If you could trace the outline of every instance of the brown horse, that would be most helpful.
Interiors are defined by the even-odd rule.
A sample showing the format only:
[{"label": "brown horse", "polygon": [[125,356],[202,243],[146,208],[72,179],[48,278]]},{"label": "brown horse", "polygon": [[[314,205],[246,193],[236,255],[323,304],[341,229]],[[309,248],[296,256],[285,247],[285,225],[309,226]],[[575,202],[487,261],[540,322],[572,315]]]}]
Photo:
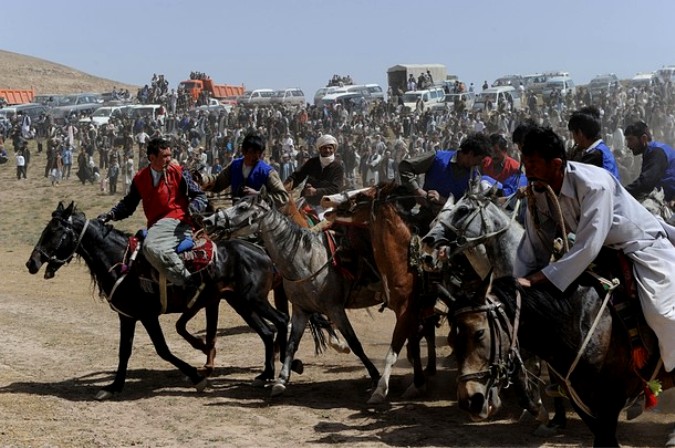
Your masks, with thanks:
[{"label": "brown horse", "polygon": [[[420,353],[420,341],[423,334],[427,340],[428,354],[426,374],[434,374],[436,370],[436,359],[434,326],[432,322],[423,322],[434,314],[435,294],[423,294],[424,273],[417,267],[421,263],[414,258],[418,252],[411,250],[411,242],[415,237],[414,226],[424,232],[434,216],[422,213],[415,217],[410,213],[401,205],[400,201],[413,199],[392,182],[361,190],[355,195],[346,194],[324,197],[322,205],[336,207],[331,217],[337,223],[367,227],[376,267],[382,281],[386,306],[396,313],[396,321],[389,349],[385,358],[385,369],[368,403],[379,403],[385,400],[388,390],[391,371],[405,342],[408,341],[408,356],[413,365],[414,380],[403,396],[407,398],[418,396],[426,387],[426,376],[421,364]],[[419,331],[420,327],[425,329],[424,334]]]}]

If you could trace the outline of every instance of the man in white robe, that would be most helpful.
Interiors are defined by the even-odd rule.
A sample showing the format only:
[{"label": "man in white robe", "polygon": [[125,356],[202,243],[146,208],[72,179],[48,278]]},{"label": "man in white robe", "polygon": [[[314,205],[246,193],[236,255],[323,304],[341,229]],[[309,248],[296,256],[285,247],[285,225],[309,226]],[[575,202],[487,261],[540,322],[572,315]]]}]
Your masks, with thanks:
[{"label": "man in white robe", "polygon": [[[535,191],[536,208],[539,221],[538,231],[530,209],[527,214],[525,234],[518,249],[514,274],[522,285],[550,283],[562,291],[578,278],[596,257],[603,246],[622,251],[633,263],[639,298],[647,322],[657,335],[662,358],[667,372],[675,368],[675,257],[675,248],[667,238],[666,224],[659,221],[630,195],[613,176],[604,169],[585,164],[567,161],[562,141],[552,130],[536,127],[527,134],[522,150],[522,157],[527,176]],[[558,261],[549,263],[557,224],[553,207],[549,205],[545,190],[547,184],[553,189],[560,205],[567,232],[576,233],[575,244]]]}]

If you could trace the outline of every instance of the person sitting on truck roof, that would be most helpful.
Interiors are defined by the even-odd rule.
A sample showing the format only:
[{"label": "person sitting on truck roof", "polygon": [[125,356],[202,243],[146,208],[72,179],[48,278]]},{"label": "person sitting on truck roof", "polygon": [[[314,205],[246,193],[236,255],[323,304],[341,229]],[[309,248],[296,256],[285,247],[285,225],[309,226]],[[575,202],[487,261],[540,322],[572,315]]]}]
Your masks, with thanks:
[{"label": "person sitting on truck roof", "polygon": [[261,187],[265,186],[268,194],[278,208],[288,202],[290,198],[279,176],[278,172],[265,162],[262,158],[266,146],[263,138],[257,134],[248,133],[242,143],[242,157],[235,159],[217,175],[209,175],[199,172],[195,173],[195,177],[204,191],[220,192],[230,187],[233,200],[239,199],[247,196],[260,194]]}]

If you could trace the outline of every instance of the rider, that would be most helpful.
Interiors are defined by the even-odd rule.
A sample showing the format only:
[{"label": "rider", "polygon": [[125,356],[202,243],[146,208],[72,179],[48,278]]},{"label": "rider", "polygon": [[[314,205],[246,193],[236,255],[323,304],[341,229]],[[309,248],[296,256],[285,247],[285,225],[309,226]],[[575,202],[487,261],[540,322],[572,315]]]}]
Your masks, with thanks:
[{"label": "rider", "polygon": [[196,174],[197,180],[205,191],[221,192],[231,186],[233,200],[247,196],[259,194],[261,188],[265,186],[268,194],[277,207],[286,204],[289,200],[289,195],[276,171],[262,159],[266,144],[263,138],[256,134],[247,134],[242,143],[242,157],[235,159],[217,175],[204,175]]},{"label": "rider", "polygon": [[588,106],[572,113],[568,123],[568,129],[571,133],[576,145],[574,153],[570,156],[570,160],[591,164],[605,169],[620,180],[617,164],[613,154],[610,149],[601,138],[601,126],[600,113],[595,106]]},{"label": "rider", "polygon": [[[413,194],[420,198],[428,199],[431,203],[444,204],[451,193],[457,199],[463,196],[468,189],[470,177],[475,170],[482,165],[485,158],[491,155],[491,143],[486,135],[475,133],[467,136],[460,146],[459,150],[445,150],[431,151],[410,159],[400,161],[399,170],[401,183]],[[423,186],[419,185],[416,177],[421,174],[426,174]]]},{"label": "rider", "polygon": [[482,167],[482,173],[494,179],[502,184],[502,191],[505,196],[509,196],[519,188],[521,180],[525,178],[521,171],[519,162],[508,155],[508,142],[501,134],[493,134],[489,137],[492,149],[492,156],[484,159]]},{"label": "rider", "polygon": [[301,194],[306,200],[316,211],[321,218],[323,209],[319,206],[322,196],[339,193],[343,186],[344,182],[344,168],[341,162],[335,159],[335,155],[338,145],[336,138],[328,134],[324,134],[317,139],[316,145],[319,155],[308,159],[305,163],[289,176],[285,182],[286,188],[290,190],[306,179],[307,181]]},{"label": "rider", "polygon": [[675,200],[675,150],[665,143],[653,141],[648,127],[645,123],[640,121],[628,126],[624,132],[626,143],[634,155],[643,155],[641,172],[638,178],[625,188],[634,196],[639,197],[647,195],[657,187],[663,188],[666,202]]},{"label": "rider", "polygon": [[[583,163],[567,161],[563,142],[550,128],[536,127],[527,132],[522,150],[526,173],[534,192],[533,203],[527,210],[525,233],[518,247],[514,274],[522,286],[551,285],[561,291],[566,290],[587,268],[595,259],[603,246],[622,251],[632,262],[639,297],[646,320],[658,337],[661,354],[666,370],[671,371],[675,366],[675,313],[671,312],[675,305],[675,248],[667,238],[664,226],[623,188],[617,179],[601,168]],[[552,243],[561,224],[556,221],[555,198],[562,212],[565,231],[576,233],[575,244],[557,261],[551,263]],[[546,186],[551,186],[555,199],[546,193]]]},{"label": "rider", "polygon": [[191,214],[204,212],[207,202],[205,194],[192,179],[188,171],[183,169],[176,161],[172,160],[172,151],[168,141],[160,137],[155,137],[149,141],[146,151],[150,165],[145,167],[135,175],[128,194],[108,212],[99,215],[98,219],[103,222],[121,220],[131,216],[141,200],[147,220],[148,231],[143,246],[143,251],[148,261],[159,271],[165,273],[168,279],[176,285],[192,287],[199,283],[198,279],[193,278],[176,252],[177,246],[185,239],[191,237]]}]

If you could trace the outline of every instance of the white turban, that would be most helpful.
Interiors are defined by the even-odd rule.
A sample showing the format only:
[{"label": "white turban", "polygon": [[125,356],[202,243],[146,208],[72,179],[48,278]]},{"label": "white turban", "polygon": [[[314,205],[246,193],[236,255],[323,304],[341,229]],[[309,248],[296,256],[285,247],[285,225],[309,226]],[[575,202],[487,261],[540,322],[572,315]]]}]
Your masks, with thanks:
[{"label": "white turban", "polygon": [[336,138],[331,135],[327,134],[323,134],[325,135],[320,136],[316,143],[316,146],[317,150],[323,146],[330,145],[332,145],[334,149],[337,149],[338,143],[336,139]]}]

